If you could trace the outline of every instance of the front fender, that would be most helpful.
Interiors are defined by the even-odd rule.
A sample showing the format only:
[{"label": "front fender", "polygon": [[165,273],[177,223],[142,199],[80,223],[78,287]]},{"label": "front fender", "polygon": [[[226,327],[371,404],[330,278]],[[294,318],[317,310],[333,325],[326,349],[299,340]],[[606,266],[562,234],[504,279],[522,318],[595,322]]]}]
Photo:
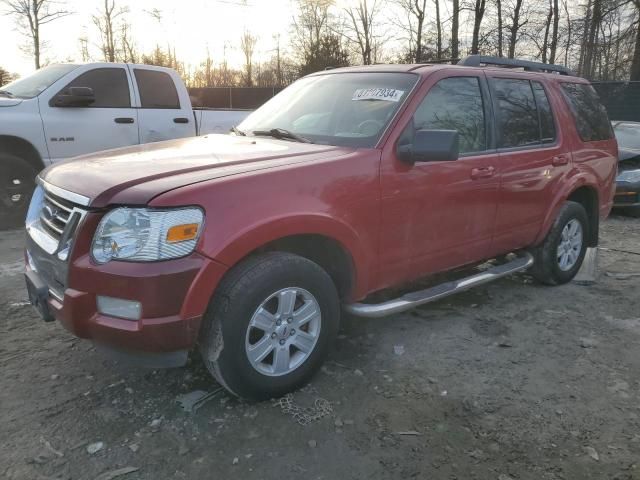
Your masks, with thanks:
[{"label": "front fender", "polygon": [[351,257],[354,269],[354,278],[355,282],[353,294],[357,297],[366,294],[371,267],[367,262],[367,258],[374,258],[374,252],[366,252],[364,247],[368,242],[362,240],[355,229],[344,222],[325,214],[315,213],[297,213],[299,214],[268,218],[257,224],[252,225],[227,238],[222,242],[215,245],[203,246],[201,253],[228,266],[233,266],[252,252],[259,248],[276,240],[291,236],[310,234],[323,236],[338,242]]}]

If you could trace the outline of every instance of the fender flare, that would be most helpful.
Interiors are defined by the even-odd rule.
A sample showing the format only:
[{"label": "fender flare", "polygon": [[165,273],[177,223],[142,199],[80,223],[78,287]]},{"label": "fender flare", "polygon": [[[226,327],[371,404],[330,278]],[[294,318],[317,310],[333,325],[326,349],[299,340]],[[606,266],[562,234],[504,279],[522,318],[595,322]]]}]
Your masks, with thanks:
[{"label": "fender flare", "polygon": [[[542,243],[553,225],[564,202],[567,201],[571,194],[580,188],[585,187],[593,189],[597,195],[598,187],[594,182],[590,181],[588,174],[582,172],[572,178],[570,182],[564,183],[564,187],[558,191],[554,197],[535,242],[534,245],[538,245]],[[599,217],[599,205],[598,210],[595,215],[597,220]],[[595,237],[597,238],[597,231]],[[595,243],[598,244],[596,239]]]}]

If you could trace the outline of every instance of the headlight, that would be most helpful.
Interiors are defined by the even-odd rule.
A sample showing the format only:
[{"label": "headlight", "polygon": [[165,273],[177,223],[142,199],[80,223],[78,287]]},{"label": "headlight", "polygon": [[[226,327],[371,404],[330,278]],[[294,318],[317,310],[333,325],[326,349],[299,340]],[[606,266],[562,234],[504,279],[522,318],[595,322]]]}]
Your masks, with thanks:
[{"label": "headlight", "polygon": [[153,261],[170,259],[185,256],[194,251],[203,223],[203,212],[198,208],[186,208],[166,210],[159,210],[139,208],[116,208],[105,215],[99,225],[94,237],[91,250],[93,259],[101,264],[114,260],[137,261]]},{"label": "headlight", "polygon": [[640,169],[638,170],[628,170],[620,172],[617,178],[617,180],[621,181],[630,182],[635,182],[640,181]]}]

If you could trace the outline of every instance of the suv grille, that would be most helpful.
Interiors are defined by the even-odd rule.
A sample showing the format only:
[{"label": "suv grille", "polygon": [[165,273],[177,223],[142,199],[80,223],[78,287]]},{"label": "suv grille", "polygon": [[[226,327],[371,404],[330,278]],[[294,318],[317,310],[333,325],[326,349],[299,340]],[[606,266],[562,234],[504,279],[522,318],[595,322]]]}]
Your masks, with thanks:
[{"label": "suv grille", "polygon": [[69,201],[56,196],[45,190],[42,206],[40,213],[40,220],[44,230],[57,240],[60,241],[65,228],[71,217],[75,204]]}]

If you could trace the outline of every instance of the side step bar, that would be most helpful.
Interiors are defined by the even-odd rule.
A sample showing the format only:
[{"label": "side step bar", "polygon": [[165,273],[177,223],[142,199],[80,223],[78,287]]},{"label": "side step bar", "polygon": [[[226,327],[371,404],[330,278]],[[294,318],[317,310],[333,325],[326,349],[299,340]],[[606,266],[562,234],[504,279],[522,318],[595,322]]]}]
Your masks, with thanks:
[{"label": "side step bar", "polygon": [[447,282],[422,290],[408,293],[398,298],[377,304],[356,303],[345,305],[345,311],[356,316],[372,318],[377,318],[405,311],[418,306],[435,301],[459,292],[493,281],[511,274],[525,270],[532,266],[534,262],[533,255],[524,251],[523,255],[507,263],[492,267],[483,272],[458,280]]}]

